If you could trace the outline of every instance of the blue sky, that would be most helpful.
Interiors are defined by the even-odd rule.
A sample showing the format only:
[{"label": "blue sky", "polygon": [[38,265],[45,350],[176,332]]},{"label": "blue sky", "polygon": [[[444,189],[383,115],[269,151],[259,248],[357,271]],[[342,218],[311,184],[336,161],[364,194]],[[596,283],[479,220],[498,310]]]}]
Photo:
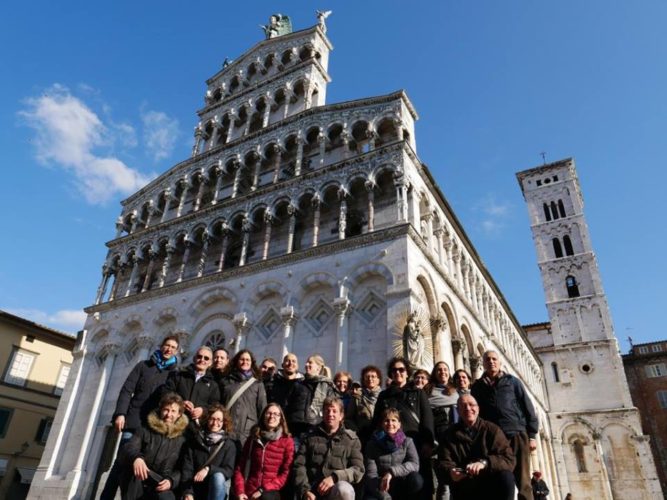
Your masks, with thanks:
[{"label": "blue sky", "polygon": [[665,337],[659,311],[666,303],[665,229],[663,201],[667,72],[666,2],[647,0],[641,2],[508,0],[412,2],[366,0],[362,2],[244,2],[118,1],[110,3],[39,0],[5,5],[0,13],[0,136],[2,240],[0,247],[0,308],[74,334],[83,324],[82,308],[93,302],[106,252],[123,199],[152,177],[189,156],[197,109],[202,106],[206,79],[218,71],[225,57],[235,58],[264,37],[259,27],[276,11],[291,16],[295,30],[315,25],[315,9],[331,9],[328,35],[333,44],[327,102],[338,102],[405,89],[420,115],[416,133],[418,155],[429,167],[522,324],[548,319],[526,209],[514,173],[541,164],[541,151],[549,162],[571,156],[576,160],[585,201],[585,209],[618,337],[625,352],[629,334],[637,344]]}]

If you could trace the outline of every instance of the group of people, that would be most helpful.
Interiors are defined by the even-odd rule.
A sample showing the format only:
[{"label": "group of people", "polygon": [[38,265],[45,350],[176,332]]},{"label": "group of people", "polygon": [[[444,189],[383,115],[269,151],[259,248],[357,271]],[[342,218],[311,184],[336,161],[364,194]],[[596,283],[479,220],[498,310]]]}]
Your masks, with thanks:
[{"label": "group of people", "polygon": [[359,383],[347,372],[332,374],[319,354],[308,356],[301,374],[297,355],[287,354],[280,364],[268,357],[258,365],[252,352],[242,349],[231,358],[224,348],[199,347],[190,365],[177,366],[178,336],[167,336],[151,358],[134,366],[121,389],[112,424],[121,434],[121,446],[102,492],[102,500],[114,498],[119,487],[124,499],[152,498],[167,499],[271,499],[376,499],[407,498],[512,499],[517,487],[519,499],[533,499],[529,458],[538,431],[536,414],[520,380],[503,371],[498,353],[490,350],[483,355],[484,375],[473,383],[471,375],[461,368],[452,374],[446,362],[437,362],[431,373],[414,369],[404,356],[389,360],[387,380],[378,366],[363,367]]}]

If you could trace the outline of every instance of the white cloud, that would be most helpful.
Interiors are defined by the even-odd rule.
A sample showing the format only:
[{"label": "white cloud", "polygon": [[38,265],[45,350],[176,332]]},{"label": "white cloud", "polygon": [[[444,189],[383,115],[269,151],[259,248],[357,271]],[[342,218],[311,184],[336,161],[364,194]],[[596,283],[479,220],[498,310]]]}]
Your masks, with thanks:
[{"label": "white cloud", "polygon": [[149,110],[142,113],[143,133],[145,144],[148,152],[153,158],[155,162],[169,157],[172,153],[177,140],[180,134],[178,120],[170,118],[166,113],[152,110]]},{"label": "white cloud", "polygon": [[56,165],[72,175],[75,185],[87,201],[92,204],[103,204],[118,194],[129,194],[137,190],[147,183],[150,178],[131,168],[115,157],[106,157],[96,150],[112,145],[118,136],[113,130],[121,132],[121,141],[129,142],[134,132],[131,126],[125,125],[116,126],[110,129],[100,119],[83,101],[72,95],[66,87],[56,84],[47,93],[26,100],[26,108],[18,113],[34,131],[37,160],[46,165]]},{"label": "white cloud", "polygon": [[481,215],[480,227],[485,234],[490,235],[497,235],[505,226],[506,221],[510,214],[511,208],[511,204],[508,202],[497,201],[493,195],[490,195],[485,198],[474,205],[473,210]]},{"label": "white cloud", "polygon": [[39,324],[70,333],[75,333],[83,327],[86,317],[86,313],[82,310],[60,310],[52,314],[36,309],[4,309],[9,313],[29,320]]}]

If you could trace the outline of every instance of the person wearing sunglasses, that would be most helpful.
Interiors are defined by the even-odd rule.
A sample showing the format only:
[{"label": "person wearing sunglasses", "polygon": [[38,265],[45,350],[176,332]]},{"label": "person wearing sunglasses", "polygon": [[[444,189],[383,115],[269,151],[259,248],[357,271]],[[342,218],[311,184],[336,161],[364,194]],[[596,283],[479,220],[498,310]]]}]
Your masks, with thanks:
[{"label": "person wearing sunglasses", "polygon": [[206,345],[198,348],[190,365],[170,373],[162,389],[162,394],[169,392],[175,392],[183,398],[186,415],[197,425],[204,412],[204,408],[220,401],[220,393],[218,385],[210,372],[213,356],[212,349]]},{"label": "person wearing sunglasses", "polygon": [[433,488],[430,467],[431,463],[430,459],[434,449],[434,424],[432,411],[426,393],[409,382],[413,370],[411,364],[406,358],[399,356],[391,359],[388,364],[388,371],[391,382],[390,386],[379,394],[374,411],[373,428],[379,428],[385,409],[394,408],[399,411],[403,432],[414,441],[420,458],[420,472],[425,482],[422,492],[425,498],[430,496]]}]

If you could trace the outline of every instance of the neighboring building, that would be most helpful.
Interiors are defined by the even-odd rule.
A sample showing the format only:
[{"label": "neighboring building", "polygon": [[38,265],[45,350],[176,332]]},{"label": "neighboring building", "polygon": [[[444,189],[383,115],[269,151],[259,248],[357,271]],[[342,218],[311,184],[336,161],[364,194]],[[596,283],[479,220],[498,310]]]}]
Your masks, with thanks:
[{"label": "neighboring building", "polygon": [[667,493],[667,341],[632,345],[629,353],[622,356],[626,376],[628,381],[633,402],[639,410],[641,418],[643,431],[650,437],[650,443],[663,491]]},{"label": "neighboring building", "polygon": [[418,317],[425,348],[414,355],[426,369],[442,358],[455,368],[466,367],[479,376],[481,352],[491,348],[501,353],[507,370],[521,378],[535,404],[542,428],[535,461],[551,485],[556,481],[541,365],[519,324],[416,150],[414,125],[417,115],[405,92],[326,105],[330,45],[323,23],[302,31],[290,32],[285,18],[274,16],[267,37],[208,80],[192,158],[179,163],[123,202],[117,237],[111,241],[95,305],[90,305],[80,348],[75,350],[75,362],[30,494],[31,498],[88,498],[96,491],[98,478],[109,465],[116,435],[108,430],[119,389],[131,368],[167,333],[179,334],[186,359],[201,344],[248,347],[260,358],[295,351],[303,364],[308,354],[321,353],[334,369],[357,372],[369,362],[381,366],[402,347],[403,330],[412,311]]},{"label": "neighboring building", "polygon": [[638,411],[633,405],[598,268],[583,210],[583,199],[573,159],[566,159],[520,172],[517,176],[526,201],[546,298],[549,322],[525,327],[529,339],[542,361],[549,400],[549,414],[562,496],[570,491],[576,499],[613,499],[627,498],[653,500],[662,495],[647,437],[643,434]]},{"label": "neighboring building", "polygon": [[2,380],[0,384],[0,498],[21,499],[26,497],[30,483],[43,453],[59,400],[66,382],[73,358],[71,352],[75,343],[75,338],[66,334],[37,324],[0,310],[0,366],[2,370]]}]

